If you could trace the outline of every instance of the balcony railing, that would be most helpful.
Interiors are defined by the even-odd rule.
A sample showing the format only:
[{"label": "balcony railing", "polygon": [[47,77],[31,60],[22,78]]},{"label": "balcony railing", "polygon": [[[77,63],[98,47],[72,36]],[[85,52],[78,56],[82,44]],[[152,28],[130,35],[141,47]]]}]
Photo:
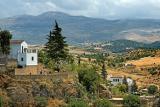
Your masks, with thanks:
[{"label": "balcony railing", "polygon": [[29,49],[25,48],[23,52],[24,53],[37,53],[37,50],[35,49]]}]

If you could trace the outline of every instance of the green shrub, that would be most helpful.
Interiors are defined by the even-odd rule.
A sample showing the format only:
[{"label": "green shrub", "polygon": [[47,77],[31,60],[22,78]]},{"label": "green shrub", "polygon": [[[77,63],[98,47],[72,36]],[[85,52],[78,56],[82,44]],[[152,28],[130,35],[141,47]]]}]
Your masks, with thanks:
[{"label": "green shrub", "polygon": [[85,101],[81,99],[74,99],[70,100],[69,105],[68,103],[67,107],[89,107],[89,106],[86,101]]},{"label": "green shrub", "polygon": [[83,69],[81,69],[78,73],[78,77],[79,81],[86,89],[89,93],[95,93],[97,89],[98,83],[99,85],[100,77],[96,71],[96,70],[92,68],[87,68],[89,69],[85,68]]},{"label": "green shrub", "polygon": [[123,98],[123,103],[125,107],[140,107],[140,98],[139,97],[135,95],[130,94],[126,96]]},{"label": "green shrub", "polygon": [[1,95],[0,98],[0,107],[3,107],[3,101]]},{"label": "green shrub", "polygon": [[121,92],[126,93],[128,90],[128,86],[127,86],[124,84],[120,84],[116,86],[119,90]]},{"label": "green shrub", "polygon": [[95,107],[113,107],[113,104],[107,99],[101,99],[103,100],[99,99],[101,100],[97,100],[95,104]]},{"label": "green shrub", "polygon": [[119,90],[117,87],[112,87],[111,90],[112,94],[115,95],[122,96],[124,94],[120,91]]},{"label": "green shrub", "polygon": [[46,107],[47,105],[47,100],[48,102],[47,98],[38,96],[36,98],[35,96],[36,106],[37,107]]},{"label": "green shrub", "polygon": [[148,88],[148,93],[150,94],[154,94],[158,91],[158,87],[154,85],[150,85]]},{"label": "green shrub", "polygon": [[153,68],[149,68],[148,71],[151,75],[153,75],[157,74],[157,68],[159,67],[151,67]]}]

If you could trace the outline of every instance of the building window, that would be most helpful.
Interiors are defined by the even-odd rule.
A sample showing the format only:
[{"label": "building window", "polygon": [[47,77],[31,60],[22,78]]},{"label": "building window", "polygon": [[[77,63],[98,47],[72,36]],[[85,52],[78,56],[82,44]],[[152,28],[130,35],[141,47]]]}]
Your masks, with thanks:
[{"label": "building window", "polygon": [[24,50],[23,46],[22,45],[22,54]]},{"label": "building window", "polygon": [[34,61],[34,57],[32,57],[32,61]]},{"label": "building window", "polygon": [[23,57],[22,56],[21,61],[23,61]]},{"label": "building window", "polygon": [[116,82],[117,80],[118,79],[113,79],[113,82]]},{"label": "building window", "polygon": [[116,80],[119,82],[119,79]]},{"label": "building window", "polygon": [[118,79],[113,79],[113,82],[120,82],[120,80]]}]

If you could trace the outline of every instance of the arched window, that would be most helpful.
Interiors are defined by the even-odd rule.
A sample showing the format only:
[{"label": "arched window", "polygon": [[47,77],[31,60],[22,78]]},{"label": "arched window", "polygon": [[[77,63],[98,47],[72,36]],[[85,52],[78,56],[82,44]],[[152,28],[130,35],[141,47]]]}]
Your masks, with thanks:
[{"label": "arched window", "polygon": [[22,45],[22,54],[24,50],[23,46]]}]

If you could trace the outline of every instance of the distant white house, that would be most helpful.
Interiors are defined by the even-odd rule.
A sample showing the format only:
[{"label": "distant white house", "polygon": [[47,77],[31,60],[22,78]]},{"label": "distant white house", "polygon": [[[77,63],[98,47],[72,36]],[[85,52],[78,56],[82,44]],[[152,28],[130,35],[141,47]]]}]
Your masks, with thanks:
[{"label": "distant white house", "polygon": [[17,59],[18,66],[22,66],[23,67],[27,66],[38,65],[38,60],[37,49],[31,48],[29,46],[25,41],[21,40],[11,40],[11,48],[10,57],[14,59]]},{"label": "distant white house", "polygon": [[[114,75],[115,76],[111,75],[108,75],[107,79],[108,77],[108,79],[111,83],[111,84],[115,86],[119,84],[123,84],[124,76]],[[133,80],[131,78],[127,78],[127,82],[129,87],[131,87],[133,83]]]},{"label": "distant white house", "polygon": [[123,82],[124,76],[118,76],[108,75],[108,77],[107,77],[109,81],[110,81],[112,85],[116,86],[116,85],[124,83]]}]

